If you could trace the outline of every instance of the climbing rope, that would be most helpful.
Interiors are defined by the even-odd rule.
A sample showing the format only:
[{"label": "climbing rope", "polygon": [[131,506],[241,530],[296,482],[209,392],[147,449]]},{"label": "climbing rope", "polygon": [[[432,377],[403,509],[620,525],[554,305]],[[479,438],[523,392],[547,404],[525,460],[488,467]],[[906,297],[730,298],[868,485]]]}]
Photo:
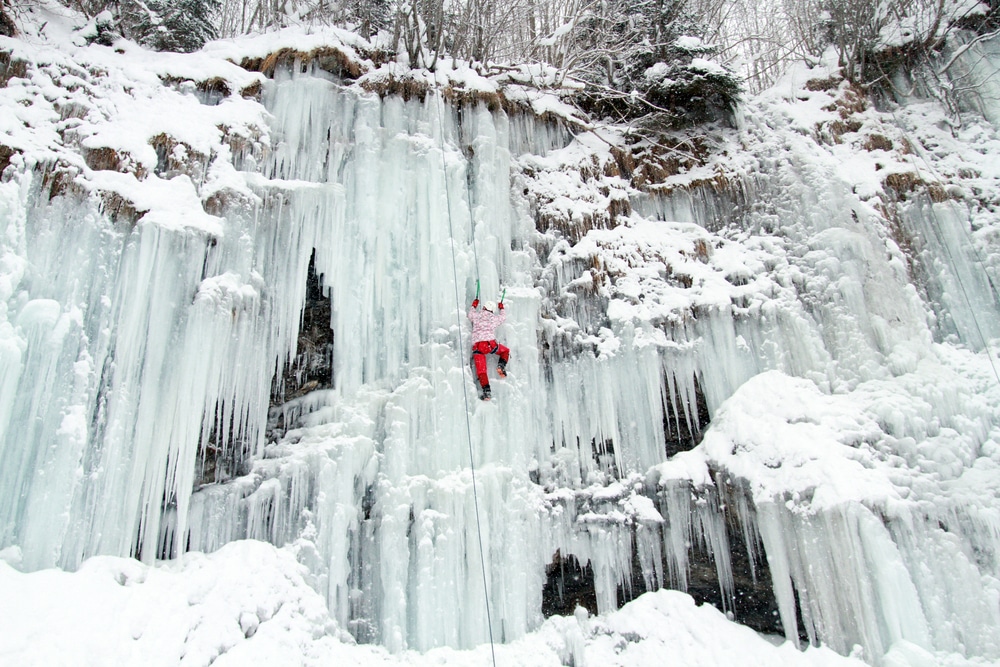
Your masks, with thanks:
[{"label": "climbing rope", "polygon": [[[444,130],[443,119],[445,104],[443,96],[440,96],[439,122],[441,139],[441,156],[446,198],[448,209],[447,214],[451,244],[459,343],[458,353],[463,371],[462,383],[464,400],[470,463],[481,566],[492,661],[496,667],[496,660],[490,608],[488,583],[482,537],[482,533],[472,439],[469,399],[465,377],[465,366],[463,352],[466,348],[463,340],[461,315],[463,310],[459,289],[454,233],[451,212],[451,203],[444,149]],[[475,255],[475,237],[473,228],[472,244]],[[478,259],[476,255],[476,269],[478,277]],[[469,200],[471,210],[471,196]]]}]

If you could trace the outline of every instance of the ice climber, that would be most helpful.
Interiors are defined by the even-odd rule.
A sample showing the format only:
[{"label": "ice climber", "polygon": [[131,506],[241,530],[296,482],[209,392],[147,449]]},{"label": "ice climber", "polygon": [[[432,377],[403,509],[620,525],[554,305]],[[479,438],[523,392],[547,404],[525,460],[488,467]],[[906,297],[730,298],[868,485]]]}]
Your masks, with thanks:
[{"label": "ice climber", "polygon": [[480,303],[478,297],[472,303],[468,316],[472,323],[472,355],[476,373],[482,392],[480,396],[481,400],[491,400],[491,391],[487,369],[486,355],[494,353],[499,356],[497,374],[502,378],[506,378],[506,365],[509,359],[509,349],[496,341],[495,331],[506,319],[503,303],[484,302],[481,310],[478,309]]}]

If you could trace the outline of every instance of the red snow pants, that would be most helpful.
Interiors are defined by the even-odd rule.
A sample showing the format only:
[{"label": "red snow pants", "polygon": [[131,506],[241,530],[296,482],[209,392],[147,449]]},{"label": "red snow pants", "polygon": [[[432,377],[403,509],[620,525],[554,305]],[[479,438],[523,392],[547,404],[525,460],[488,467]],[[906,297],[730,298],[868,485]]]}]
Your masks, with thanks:
[{"label": "red snow pants", "polygon": [[500,344],[495,340],[477,342],[473,346],[473,359],[477,376],[481,387],[485,387],[489,386],[489,381],[487,373],[487,363],[486,354],[496,353],[505,365],[509,358],[509,348]]}]

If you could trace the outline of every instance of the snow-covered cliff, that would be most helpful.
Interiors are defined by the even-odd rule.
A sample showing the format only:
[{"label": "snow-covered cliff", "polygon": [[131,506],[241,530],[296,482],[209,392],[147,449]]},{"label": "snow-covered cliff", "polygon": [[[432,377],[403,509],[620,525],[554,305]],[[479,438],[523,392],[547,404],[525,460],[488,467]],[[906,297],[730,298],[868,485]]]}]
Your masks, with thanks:
[{"label": "snow-covered cliff", "polygon": [[[997,130],[970,112],[958,128],[935,103],[917,99],[877,111],[861,93],[823,68],[798,69],[744,107],[736,128],[705,128],[653,142],[586,122],[527,70],[486,73],[444,63],[437,73],[414,73],[366,59],[363,41],[330,30],[212,44],[196,55],[151,54],[130,46],[65,48],[0,40],[0,169],[0,546],[0,554],[22,571],[118,568],[122,585],[160,571],[92,557],[135,557],[147,564],[227,548],[191,567],[239,567],[233,543],[247,538],[285,547],[279,555],[246,549],[255,566],[291,572],[323,598],[333,622],[317,619],[314,602],[272,587],[276,599],[294,599],[314,632],[402,651],[518,643],[545,632],[560,636],[560,660],[597,660],[599,637],[620,632],[585,617],[543,620],[581,605],[604,616],[648,589],[679,588],[761,631],[819,644],[873,663],[916,664],[924,655],[961,664],[1000,659],[1000,383],[996,355],[1000,331]],[[506,295],[510,377],[493,382],[494,402],[480,403],[468,365],[467,308],[479,282],[485,299]],[[277,613],[244,615],[234,612],[245,638]],[[645,601],[667,615],[679,604],[661,594]],[[0,574],[30,592],[29,579],[0,563]],[[831,653],[794,653],[804,660],[837,660]]]}]

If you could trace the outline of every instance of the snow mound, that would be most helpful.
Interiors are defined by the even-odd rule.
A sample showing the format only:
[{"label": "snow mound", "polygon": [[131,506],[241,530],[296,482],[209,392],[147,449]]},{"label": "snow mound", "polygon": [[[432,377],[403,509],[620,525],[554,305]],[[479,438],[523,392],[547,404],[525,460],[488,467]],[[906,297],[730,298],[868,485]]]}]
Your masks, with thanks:
[{"label": "snow mound", "polygon": [[304,582],[304,570],[290,553],[256,541],[232,542],[211,555],[191,553],[176,561],[150,567],[133,560],[114,557],[91,558],[74,574],[54,569],[23,574],[0,562],[0,586],[6,592],[0,605],[0,623],[5,629],[0,638],[0,656],[22,665],[124,665],[293,664],[305,661],[305,647],[337,634],[321,597]]},{"label": "snow mound", "polygon": [[[231,542],[212,554],[189,553],[176,561],[147,566],[129,559],[102,556],[90,559],[75,573],[47,569],[24,575],[0,559],[0,587],[6,592],[0,599],[0,654],[5,664],[32,665],[287,665],[481,665],[491,663],[488,644],[465,652],[441,647],[422,654],[410,651],[395,656],[376,646],[359,646],[329,618],[323,599],[307,584],[305,568],[296,561],[291,549],[254,541]],[[497,664],[550,667],[567,664],[615,666],[661,664],[664,654],[689,667],[737,664],[753,667],[860,667],[863,663],[819,647],[800,652],[788,643],[778,644],[730,621],[713,607],[696,605],[690,596],[672,590],[645,594],[613,614],[592,617],[579,608],[575,617],[551,617],[539,630],[511,644],[494,646]]]}]

